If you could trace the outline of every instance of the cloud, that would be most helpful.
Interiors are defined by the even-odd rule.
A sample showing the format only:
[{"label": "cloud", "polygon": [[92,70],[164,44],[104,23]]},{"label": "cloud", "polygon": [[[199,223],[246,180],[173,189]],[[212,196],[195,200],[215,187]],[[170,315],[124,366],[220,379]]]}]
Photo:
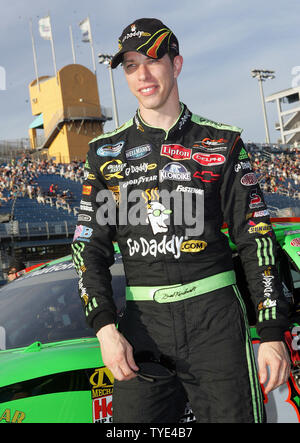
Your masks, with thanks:
[{"label": "cloud", "polygon": [[[291,86],[291,67],[300,65],[299,54],[298,20],[300,11],[299,0],[288,0],[283,3],[272,0],[212,0],[208,1],[200,0],[175,0],[169,2],[158,0],[131,0],[127,2],[120,0],[112,0],[104,4],[98,0],[72,0],[38,0],[5,2],[1,0],[2,22],[0,33],[0,64],[6,71],[7,91],[0,91],[0,120],[6,123],[1,126],[0,139],[27,136],[27,128],[32,119],[30,105],[28,101],[28,85],[35,76],[28,19],[32,16],[40,75],[53,75],[53,67],[49,42],[41,39],[38,33],[38,18],[51,13],[56,56],[58,69],[73,61],[68,26],[72,25],[77,62],[92,69],[90,45],[82,43],[79,21],[90,15],[96,56],[100,52],[113,53],[117,48],[117,39],[125,26],[140,17],[158,17],[173,29],[179,39],[184,57],[184,68],[179,80],[181,96],[192,111],[212,119],[231,123],[245,128],[244,137],[259,140],[264,139],[264,130],[257,82],[250,77],[251,68],[267,68],[276,70],[276,79],[264,85],[266,95]],[[121,69],[116,69],[114,74],[120,122],[128,121],[138,105],[129,92]],[[111,93],[107,69],[97,64],[97,72],[101,105],[112,107]],[[275,106],[268,104],[267,108],[273,141],[277,139],[278,134],[273,128],[277,118]],[[107,130],[114,129],[114,122],[104,125]]]}]

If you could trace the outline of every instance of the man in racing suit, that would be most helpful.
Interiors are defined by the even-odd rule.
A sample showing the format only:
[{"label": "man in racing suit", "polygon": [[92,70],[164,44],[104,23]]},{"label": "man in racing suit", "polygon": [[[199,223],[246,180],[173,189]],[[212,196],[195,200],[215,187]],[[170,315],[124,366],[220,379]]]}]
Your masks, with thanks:
[{"label": "man in racing suit", "polygon": [[[124,29],[119,41],[119,51],[112,61],[112,69],[122,62],[129,88],[138,99],[139,107],[134,117],[115,131],[100,136],[91,141],[85,167],[87,176],[83,186],[80,213],[72,247],[74,263],[80,277],[79,288],[87,320],[99,338],[103,360],[115,377],[113,404],[115,422],[177,422],[188,398],[198,421],[205,422],[264,422],[262,397],[254,361],[244,305],[236,285],[231,251],[227,238],[220,230],[224,222],[228,223],[230,238],[236,245],[247,276],[247,281],[257,312],[257,328],[261,338],[259,361],[261,383],[267,382],[267,366],[271,371],[266,393],[286,381],[289,371],[289,363],[282,335],[287,326],[287,309],[276,267],[276,243],[266,206],[238,128],[214,122],[194,114],[179,100],[177,80],[182,64],[176,36],[157,19],[141,19]],[[122,254],[126,278],[126,309],[117,329],[118,318],[112,296],[110,267],[114,261],[113,241],[118,242]],[[143,365],[146,361],[168,369],[168,376],[154,370],[152,383],[143,376]]]}]

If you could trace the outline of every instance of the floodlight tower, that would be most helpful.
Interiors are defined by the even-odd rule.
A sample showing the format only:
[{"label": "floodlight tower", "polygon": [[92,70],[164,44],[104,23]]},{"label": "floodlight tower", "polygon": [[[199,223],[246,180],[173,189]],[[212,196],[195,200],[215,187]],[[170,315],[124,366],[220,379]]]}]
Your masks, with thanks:
[{"label": "floodlight tower", "polygon": [[268,79],[274,79],[275,77],[275,71],[258,69],[254,69],[251,71],[252,77],[257,79],[259,84],[261,98],[263,111],[264,120],[266,135],[266,143],[270,144],[270,140],[269,131],[267,117],[265,103],[263,87],[262,82],[267,80]]},{"label": "floodlight tower", "polygon": [[114,117],[116,127],[117,129],[119,127],[119,123],[117,107],[115,90],[113,76],[111,65],[111,61],[113,57],[112,55],[105,54],[99,53],[98,56],[98,63],[107,65],[109,71],[111,88],[112,98],[113,103]]}]

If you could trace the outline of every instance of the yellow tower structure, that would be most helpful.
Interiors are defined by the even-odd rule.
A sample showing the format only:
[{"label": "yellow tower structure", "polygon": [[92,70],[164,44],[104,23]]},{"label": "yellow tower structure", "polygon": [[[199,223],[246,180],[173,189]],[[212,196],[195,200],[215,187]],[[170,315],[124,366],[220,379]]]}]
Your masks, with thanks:
[{"label": "yellow tower structure", "polygon": [[[84,66],[77,64],[69,64],[58,71],[56,77],[43,76],[30,82],[29,89],[32,113],[36,117],[29,128],[29,133],[31,148],[43,154],[47,154],[48,159],[52,158],[58,163],[69,163],[75,160],[84,160],[88,149],[88,142],[94,137],[103,133],[103,124],[107,119],[101,112],[96,75]],[[37,129],[43,129],[44,133],[41,142],[37,135]]]}]

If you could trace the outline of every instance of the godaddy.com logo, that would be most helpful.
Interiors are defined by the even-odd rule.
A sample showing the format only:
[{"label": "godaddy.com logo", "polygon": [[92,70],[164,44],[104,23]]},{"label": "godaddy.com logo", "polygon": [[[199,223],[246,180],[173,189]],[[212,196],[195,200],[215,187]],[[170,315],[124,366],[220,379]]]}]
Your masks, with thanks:
[{"label": "godaddy.com logo", "polygon": [[135,226],[142,225],[151,227],[153,234],[163,233],[167,233],[169,228],[170,224],[177,226],[185,226],[185,236],[201,235],[204,230],[204,191],[200,189],[184,186],[178,184],[177,189],[170,192],[166,190],[159,191],[157,187],[149,188],[145,190],[137,189],[128,192],[127,183],[120,183],[119,187],[114,185],[111,189],[99,191],[96,200],[100,205],[96,215],[96,220],[99,225],[115,225],[124,226],[128,225]]},{"label": "godaddy.com logo", "polygon": [[6,90],[6,72],[4,67],[0,66],[0,90]]}]

